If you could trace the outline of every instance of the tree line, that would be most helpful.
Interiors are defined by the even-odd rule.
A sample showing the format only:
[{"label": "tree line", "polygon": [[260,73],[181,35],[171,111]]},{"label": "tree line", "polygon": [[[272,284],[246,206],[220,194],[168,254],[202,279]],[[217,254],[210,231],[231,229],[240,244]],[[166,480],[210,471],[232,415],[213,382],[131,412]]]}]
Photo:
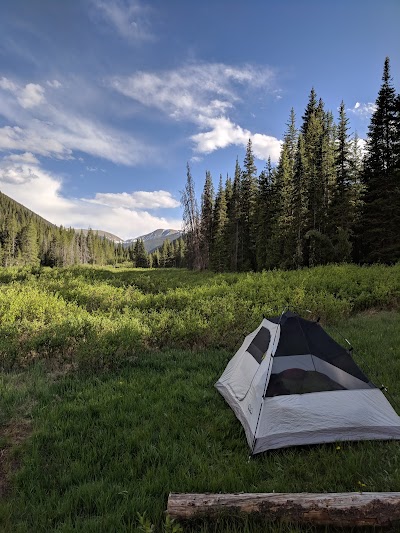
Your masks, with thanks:
[{"label": "tree line", "polygon": [[191,268],[221,271],[244,271],[277,268],[292,269],[335,262],[371,263],[375,262],[394,263],[400,258],[400,95],[396,93],[390,73],[389,58],[385,58],[382,82],[371,118],[364,150],[357,134],[351,135],[345,104],[341,102],[336,119],[331,111],[326,110],[323,101],[312,88],[299,128],[293,108],[288,120],[278,163],[274,168],[269,158],[264,169],[258,175],[251,141],[249,139],[242,167],[236,159],[234,177],[220,178],[216,193],[210,171],[206,173],[200,205],[196,198],[194,181],[188,163],[186,184],[182,196],[183,215],[187,265]]},{"label": "tree line", "polygon": [[140,267],[185,267],[185,244],[182,238],[172,242],[165,241],[161,247],[149,255],[146,251],[143,240],[137,240],[128,247],[124,247],[121,243],[116,243],[91,229],[78,231],[70,228],[57,227],[7,196],[0,192],[0,266],[68,266],[76,264],[111,265],[123,264]]},{"label": "tree line", "polygon": [[287,124],[279,160],[275,168],[269,159],[263,169],[258,173],[250,139],[247,146],[242,167],[237,158],[233,178],[220,176],[216,192],[210,172],[206,173],[200,205],[196,198],[194,181],[188,164],[186,185],[182,195],[184,237],[172,242],[167,241],[150,255],[146,251],[143,241],[138,240],[127,248],[99,235],[94,230],[78,231],[53,225],[0,192],[0,266],[29,265],[65,266],[84,263],[102,265],[128,264],[139,267],[184,267],[222,271],[245,271],[278,268],[291,269],[335,262],[371,263],[376,262],[393,263],[400,259],[400,97],[396,92],[390,73],[389,57],[385,59],[382,82],[370,122],[366,144],[363,150],[357,135],[351,135],[345,104],[341,102],[336,119],[312,88],[299,128],[292,108]]}]

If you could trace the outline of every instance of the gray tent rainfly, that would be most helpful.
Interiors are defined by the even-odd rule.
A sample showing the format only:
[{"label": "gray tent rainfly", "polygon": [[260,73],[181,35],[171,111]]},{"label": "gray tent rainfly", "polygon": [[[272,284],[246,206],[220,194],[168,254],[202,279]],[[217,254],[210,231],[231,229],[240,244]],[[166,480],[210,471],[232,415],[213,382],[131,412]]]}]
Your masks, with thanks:
[{"label": "gray tent rainfly", "polygon": [[252,455],[266,450],[297,445],[342,441],[400,439],[400,419],[382,392],[367,378],[354,361],[350,353],[327,334],[319,323],[307,320],[288,310],[277,318],[264,319],[256,330],[247,336],[240,348],[228,364],[216,386],[243,425]]}]

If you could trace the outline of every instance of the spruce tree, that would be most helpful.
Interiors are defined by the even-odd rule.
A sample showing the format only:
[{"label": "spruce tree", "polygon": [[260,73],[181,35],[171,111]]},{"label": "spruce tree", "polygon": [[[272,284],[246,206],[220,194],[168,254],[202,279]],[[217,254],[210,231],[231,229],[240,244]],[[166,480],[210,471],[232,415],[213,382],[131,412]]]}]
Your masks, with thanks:
[{"label": "spruce tree", "polygon": [[330,221],[330,226],[329,231],[331,238],[335,245],[335,261],[340,262],[349,261],[351,257],[352,246],[351,239],[353,233],[355,222],[355,210],[353,204],[355,197],[356,189],[353,190],[352,163],[352,146],[349,131],[349,121],[346,115],[344,102],[342,101],[339,108],[339,119],[337,130],[335,157],[336,175],[336,182],[333,191],[332,202],[328,210]]},{"label": "spruce tree", "polygon": [[251,139],[249,139],[246,150],[243,166],[240,201],[241,240],[239,250],[238,269],[243,271],[256,269],[256,253],[255,249],[256,243],[256,227],[257,229],[256,212],[257,188],[258,186],[256,174],[257,170],[255,165]]},{"label": "spruce tree", "polygon": [[210,255],[210,249],[213,238],[212,230],[213,232],[213,218],[214,196],[214,191],[211,173],[207,170],[201,201],[201,219],[200,223],[201,239],[201,254],[204,268],[206,269],[209,267]]},{"label": "spruce tree", "polygon": [[294,171],[293,198],[293,222],[295,230],[295,236],[294,257],[293,262],[295,269],[304,266],[305,262],[304,256],[306,227],[307,221],[307,181],[305,171],[305,157],[304,136],[300,133],[298,137],[296,156]]},{"label": "spruce tree", "polygon": [[3,248],[3,266],[12,266],[15,261],[17,253],[17,244],[18,224],[17,219],[13,212],[5,216],[4,227],[2,234]]},{"label": "spruce tree", "polygon": [[28,224],[22,228],[20,235],[19,241],[22,259],[24,264],[29,265],[37,265],[39,262],[39,250],[37,238],[37,229],[35,224],[33,220],[31,219]]},{"label": "spruce tree", "polygon": [[257,208],[258,220],[256,244],[256,256],[257,270],[260,271],[267,267],[267,257],[269,252],[268,247],[268,243],[270,238],[271,224],[271,191],[273,167],[269,156],[265,169],[263,169],[259,177],[259,183],[257,199]]},{"label": "spruce tree", "polygon": [[135,266],[138,268],[147,268],[148,266],[148,256],[147,252],[145,248],[144,241],[141,239],[137,239],[135,243],[134,250],[134,258]]},{"label": "spruce tree", "polygon": [[222,180],[222,176],[220,176],[218,191],[216,196],[213,217],[213,238],[211,250],[211,266],[214,271],[221,272],[224,270],[227,262],[226,258],[227,254],[225,243],[225,232],[227,221],[227,208],[225,191]]},{"label": "spruce tree", "polygon": [[396,159],[396,153],[399,141],[398,134],[398,103],[390,72],[389,58],[385,58],[382,81],[376,102],[376,109],[372,115],[369,127],[366,151],[365,167],[363,178],[365,188],[363,220],[362,241],[364,256],[368,262],[380,261],[387,262],[392,262],[400,259],[400,235],[398,230],[400,219],[399,211],[400,207],[399,196],[399,174]]},{"label": "spruce tree", "polygon": [[284,139],[277,170],[280,189],[279,213],[277,223],[277,230],[282,241],[280,266],[284,268],[294,268],[294,262],[296,243],[296,228],[294,224],[294,187],[295,185],[294,180],[297,143],[297,132],[295,124],[295,114],[292,108]]},{"label": "spruce tree", "polygon": [[237,271],[240,245],[242,232],[240,214],[241,181],[242,172],[237,158],[236,158],[234,178],[232,185],[232,190],[227,201],[227,223],[225,229],[225,238],[227,253],[227,269],[233,271]]}]

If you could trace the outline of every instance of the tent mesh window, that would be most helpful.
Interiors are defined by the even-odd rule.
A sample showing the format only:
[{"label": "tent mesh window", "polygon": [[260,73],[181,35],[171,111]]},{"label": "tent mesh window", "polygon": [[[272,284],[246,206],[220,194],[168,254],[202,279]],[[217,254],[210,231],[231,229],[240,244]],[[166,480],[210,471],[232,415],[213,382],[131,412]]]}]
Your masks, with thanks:
[{"label": "tent mesh window", "polygon": [[247,350],[254,358],[260,364],[263,358],[263,357],[267,350],[269,345],[271,336],[269,331],[266,327],[261,327],[259,331],[254,338],[249,346],[248,346]]},{"label": "tent mesh window", "polygon": [[[274,364],[272,367],[272,371],[266,393],[267,397],[280,395],[299,394],[328,391],[375,387],[373,385],[356,364],[347,350],[346,350],[327,334],[318,323],[308,321],[292,313],[286,313],[281,321],[281,333],[279,343],[274,358],[282,358],[290,356],[293,360],[293,368],[287,368],[282,371],[274,372]],[[297,368],[295,360],[303,360],[305,355],[309,356],[312,363],[312,368]],[[318,361],[328,363],[327,368],[337,367],[338,381],[332,378],[332,372],[320,368]],[[340,382],[340,373],[345,377],[346,385]]]}]

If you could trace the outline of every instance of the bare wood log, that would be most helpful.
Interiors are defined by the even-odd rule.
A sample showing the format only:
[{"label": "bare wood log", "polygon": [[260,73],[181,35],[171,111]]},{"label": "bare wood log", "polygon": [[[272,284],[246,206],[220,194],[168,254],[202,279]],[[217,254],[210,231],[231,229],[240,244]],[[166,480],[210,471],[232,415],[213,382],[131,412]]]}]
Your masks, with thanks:
[{"label": "bare wood log", "polygon": [[227,494],[188,494],[170,493],[168,501],[167,513],[173,518],[182,519],[190,519],[202,516],[211,517],[221,515],[237,516],[242,513],[254,513],[262,516],[268,521],[277,521],[306,524],[348,526],[390,526],[400,520],[400,492],[357,492],[353,493],[243,493]]}]

